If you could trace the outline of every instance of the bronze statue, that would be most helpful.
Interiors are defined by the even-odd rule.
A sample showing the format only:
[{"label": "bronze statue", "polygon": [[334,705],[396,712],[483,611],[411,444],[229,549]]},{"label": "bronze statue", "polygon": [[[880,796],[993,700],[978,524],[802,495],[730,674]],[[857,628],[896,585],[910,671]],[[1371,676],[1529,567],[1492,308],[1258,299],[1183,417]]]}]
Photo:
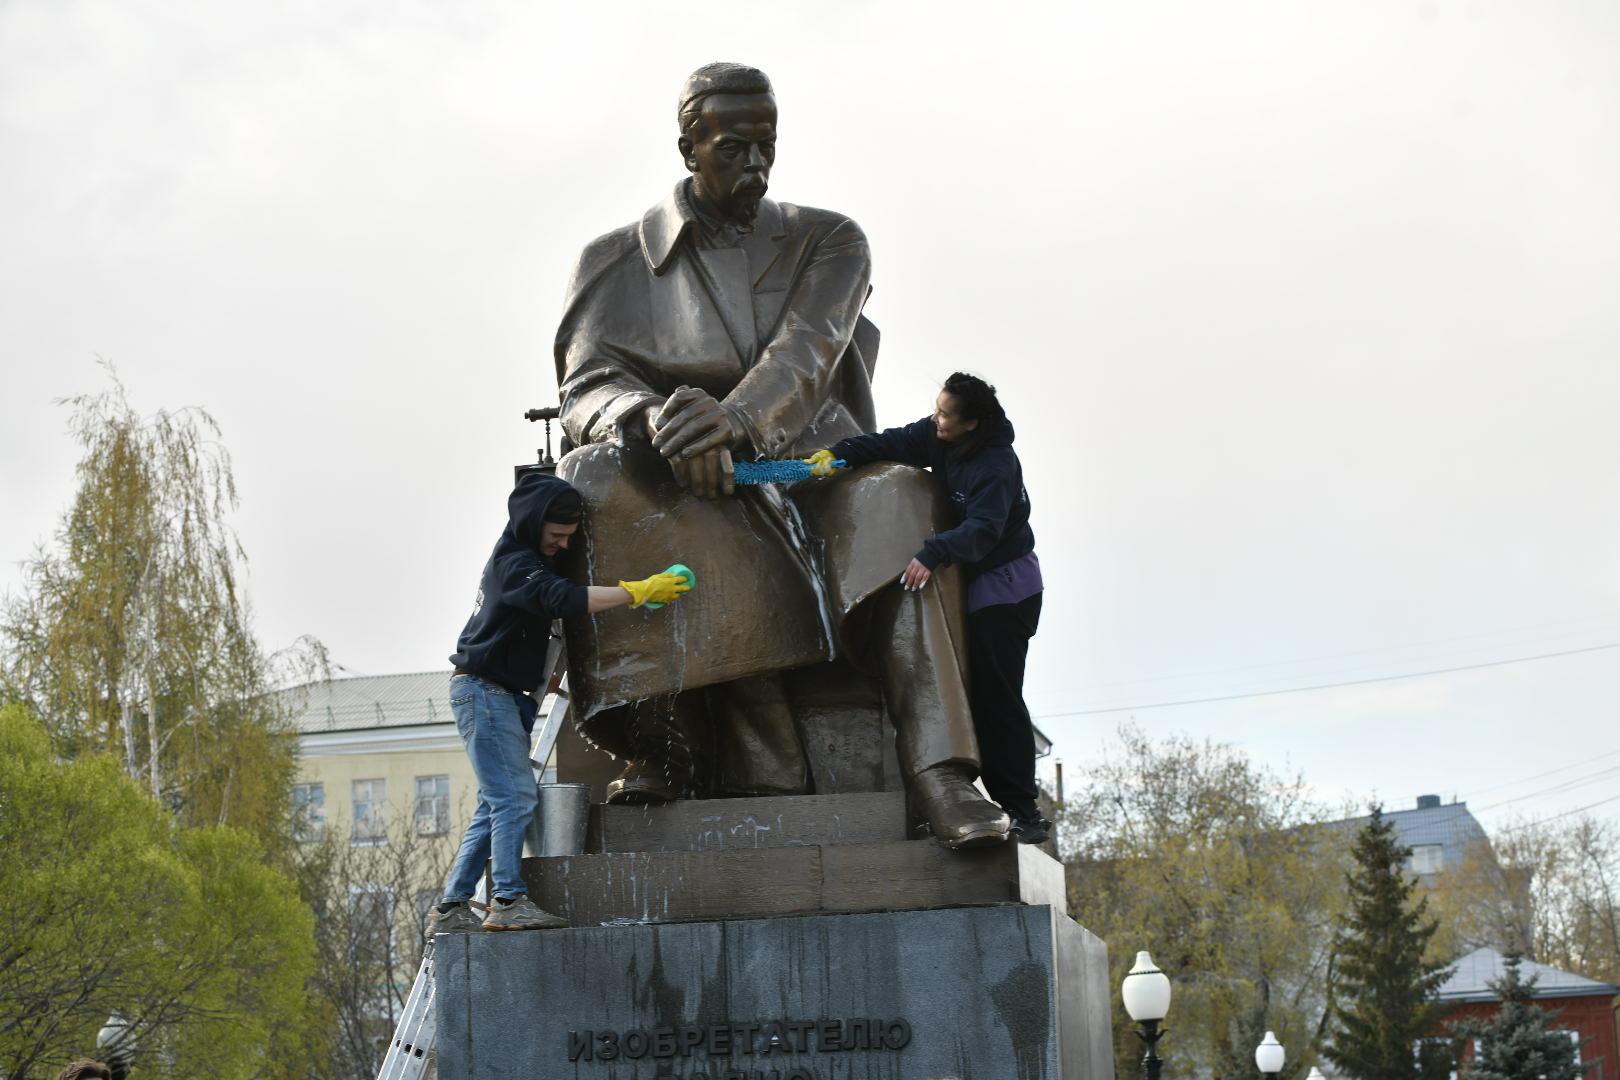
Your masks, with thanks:
[{"label": "bronze statue", "polygon": [[862,313],[872,271],[867,240],[856,223],[841,214],[766,199],[776,144],[777,106],[769,79],[754,67],[711,63],[689,76],[680,98],[678,146],[689,177],[637,221],[588,244],[573,273],[556,346],[563,424],[573,446],[557,470],[587,497],[583,554],[591,581],[664,559],[692,567],[699,585],[672,617],[584,616],[568,624],[574,714],[584,734],[629,764],[609,789],[612,801],[665,801],[682,796],[692,778],[693,713],[706,709],[732,762],[726,771],[726,793],[798,793],[808,789],[804,755],[780,672],[842,657],[876,678],[895,728],[901,769],[936,838],[952,847],[1001,842],[1009,819],[971,786],[979,762],[963,679],[960,580],[949,568],[919,593],[900,589],[898,571],[945,517],[941,495],[927,472],[884,463],[791,488],[733,487],[731,457],[799,457],[876,426],[869,386],[879,335]]}]

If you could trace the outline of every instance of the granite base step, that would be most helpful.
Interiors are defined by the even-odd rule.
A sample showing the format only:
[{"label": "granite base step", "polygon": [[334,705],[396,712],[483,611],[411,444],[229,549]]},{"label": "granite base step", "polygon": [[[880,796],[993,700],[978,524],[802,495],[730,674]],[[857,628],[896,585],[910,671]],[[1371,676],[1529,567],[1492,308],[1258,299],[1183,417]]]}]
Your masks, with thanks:
[{"label": "granite base step", "polygon": [[523,860],[522,871],[530,895],[542,908],[566,916],[574,927],[817,914],[894,911],[996,904],[1042,904],[1067,913],[1062,865],[1037,848],[1013,843],[954,852],[931,840],[686,851],[616,852]]},{"label": "granite base step", "polygon": [[1109,966],[1104,943],[1049,906],[1001,906],[945,910],[560,930],[528,933],[445,935],[436,947],[438,1063],[444,1080],[526,1080],[567,1077],[584,1080],[946,1080],[1114,1080]]},{"label": "granite base step", "polygon": [[697,851],[723,851],[908,840],[906,798],[903,792],[862,793],[679,801],[659,806],[593,805],[585,850],[592,853]]}]

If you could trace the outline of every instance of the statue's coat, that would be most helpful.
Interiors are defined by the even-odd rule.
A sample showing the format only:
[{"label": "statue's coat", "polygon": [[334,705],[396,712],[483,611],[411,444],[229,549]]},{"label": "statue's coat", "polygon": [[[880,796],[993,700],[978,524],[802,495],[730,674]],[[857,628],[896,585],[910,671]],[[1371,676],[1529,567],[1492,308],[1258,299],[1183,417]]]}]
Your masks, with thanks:
[{"label": "statue's coat", "polygon": [[588,244],[572,275],[555,349],[565,431],[574,445],[557,472],[581,490],[587,502],[581,572],[592,582],[639,578],[679,561],[694,569],[698,587],[669,613],[618,612],[582,617],[568,625],[575,716],[584,718],[601,707],[823,661],[843,650],[850,617],[867,597],[893,580],[945,512],[928,474],[899,465],[875,465],[832,480],[801,482],[786,495],[771,487],[737,488],[737,494],[703,501],[682,490],[638,427],[644,410],[684,385],[699,387],[733,407],[743,418],[758,457],[799,457],[876,426],[870,387],[879,334],[860,312],[870,289],[871,263],[866,237],[851,219],[828,211],[763,200],[754,229],[739,247],[702,250],[695,239],[700,226],[684,197],[685,182],[639,220]]}]

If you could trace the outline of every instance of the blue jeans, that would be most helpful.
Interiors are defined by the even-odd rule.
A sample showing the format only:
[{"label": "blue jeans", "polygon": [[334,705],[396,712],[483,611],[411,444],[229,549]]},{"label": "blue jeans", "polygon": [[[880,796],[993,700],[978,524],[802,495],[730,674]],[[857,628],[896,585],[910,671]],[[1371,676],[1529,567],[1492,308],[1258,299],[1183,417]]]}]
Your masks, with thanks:
[{"label": "blue jeans", "polygon": [[472,898],[487,861],[492,861],[492,896],[506,899],[527,893],[520,871],[524,834],[537,806],[537,790],[529,759],[527,732],[516,696],[499,685],[472,675],[455,675],[450,681],[450,707],[479,784],[477,808],[462,840],[446,886],[443,902],[458,902]]}]

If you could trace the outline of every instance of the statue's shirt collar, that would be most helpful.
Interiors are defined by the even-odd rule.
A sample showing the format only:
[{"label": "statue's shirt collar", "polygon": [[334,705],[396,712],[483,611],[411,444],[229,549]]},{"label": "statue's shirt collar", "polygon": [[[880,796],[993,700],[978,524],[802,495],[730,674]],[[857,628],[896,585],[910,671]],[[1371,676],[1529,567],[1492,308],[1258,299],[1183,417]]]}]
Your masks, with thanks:
[{"label": "statue's shirt collar", "polygon": [[[703,235],[715,235],[718,231],[735,227],[701,214],[693,205],[687,189],[690,178],[681,180],[666,198],[647,211],[640,222],[639,231],[641,247],[649,269],[656,275],[662,275],[667,269],[683,239],[695,244]],[[762,201],[753,230],[775,238],[781,235],[782,216],[778,205],[768,198]]]}]

